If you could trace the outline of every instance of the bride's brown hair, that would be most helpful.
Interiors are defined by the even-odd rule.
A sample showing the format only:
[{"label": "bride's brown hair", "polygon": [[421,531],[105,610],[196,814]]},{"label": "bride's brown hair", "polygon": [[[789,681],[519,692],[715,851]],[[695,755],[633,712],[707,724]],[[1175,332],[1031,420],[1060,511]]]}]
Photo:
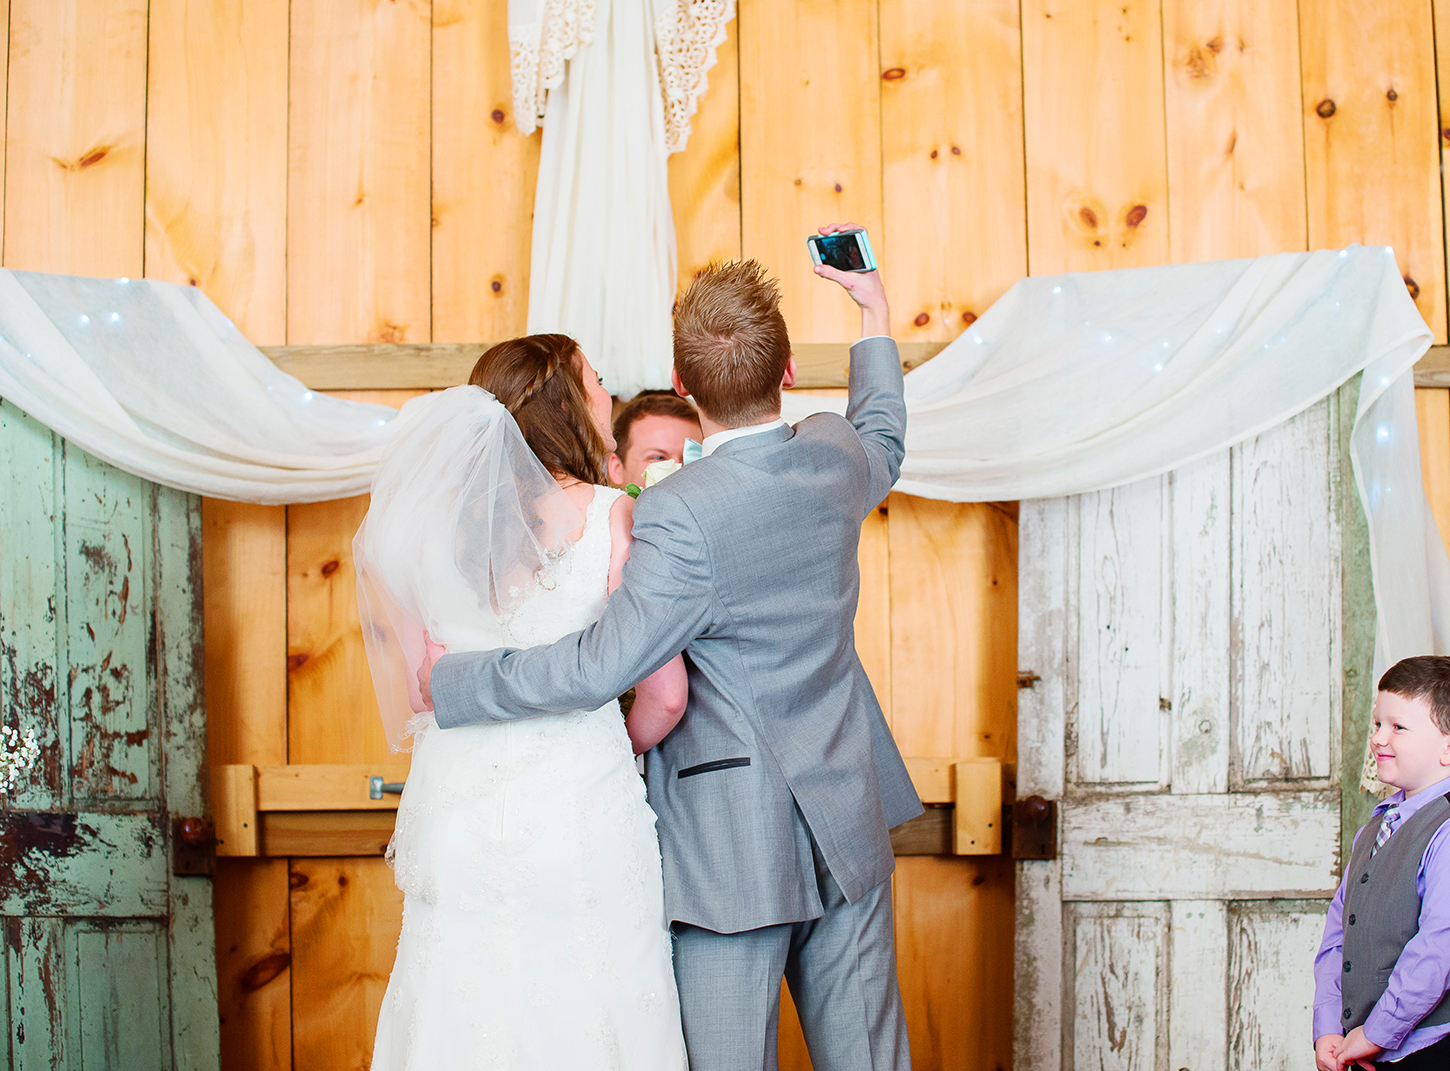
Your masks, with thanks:
[{"label": "bride's brown hair", "polygon": [[582,366],[576,341],[563,334],[538,334],[511,339],[491,347],[479,358],[467,382],[493,394],[514,416],[530,449],[555,477],[568,476],[587,484],[607,485],[607,449],[596,426],[582,379]]}]

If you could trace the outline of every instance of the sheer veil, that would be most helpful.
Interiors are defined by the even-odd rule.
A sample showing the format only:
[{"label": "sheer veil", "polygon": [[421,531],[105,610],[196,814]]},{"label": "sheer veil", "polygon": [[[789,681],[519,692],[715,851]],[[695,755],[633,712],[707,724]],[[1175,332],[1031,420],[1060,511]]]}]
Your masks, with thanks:
[{"label": "sheer veil", "polygon": [[432,719],[423,710],[415,676],[428,638],[454,652],[514,645],[509,625],[512,613],[538,582],[542,568],[565,548],[569,534],[583,526],[584,518],[528,447],[514,419],[492,395],[478,387],[462,386],[414,398],[403,406],[373,479],[369,509],[353,543],[361,627],[385,732],[393,751],[409,750],[414,729]]}]

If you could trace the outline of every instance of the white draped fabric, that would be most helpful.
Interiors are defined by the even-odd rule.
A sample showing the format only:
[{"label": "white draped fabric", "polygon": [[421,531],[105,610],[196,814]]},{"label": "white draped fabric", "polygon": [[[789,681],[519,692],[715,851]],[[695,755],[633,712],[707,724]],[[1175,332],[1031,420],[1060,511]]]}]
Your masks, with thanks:
[{"label": "white draped fabric", "polygon": [[[1133,482],[1241,441],[1296,415],[1362,371],[1361,395],[1351,445],[1355,476],[1370,528],[1381,666],[1412,653],[1450,652],[1450,569],[1422,488],[1411,368],[1432,338],[1405,290],[1388,249],[1351,246],[1348,250],[1022,280],[934,360],[907,375],[908,439],[900,491],[951,501],[1005,500],[1071,494]],[[0,270],[0,396],[103,460],[162,484],[217,497],[269,503],[313,501],[364,492],[390,430],[391,409],[331,400],[279,371],[197,289],[150,281],[96,280]],[[788,420],[841,403],[793,394],[784,401]]]},{"label": "white draped fabric", "polygon": [[520,131],[531,132],[536,115],[544,118],[544,132],[535,202],[527,328],[530,333],[561,332],[576,338],[612,393],[627,398],[644,389],[668,387],[671,362],[671,312],[676,286],[676,242],[668,186],[667,156],[685,147],[693,115],[733,10],[733,0],[511,0],[510,21],[516,115]]}]

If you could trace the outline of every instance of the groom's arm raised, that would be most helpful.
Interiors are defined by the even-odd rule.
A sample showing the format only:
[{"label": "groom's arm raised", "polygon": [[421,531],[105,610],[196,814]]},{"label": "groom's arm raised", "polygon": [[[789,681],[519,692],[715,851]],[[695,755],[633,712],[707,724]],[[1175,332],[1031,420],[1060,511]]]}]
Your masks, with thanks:
[{"label": "groom's arm raised", "polygon": [[429,683],[437,723],[443,728],[599,708],[661,667],[707,627],[715,606],[706,548],[689,511],[663,484],[642,495],[636,503],[632,543],[620,586],[612,593],[602,618],[588,628],[544,647],[447,654],[433,666]]},{"label": "groom's arm raised", "polygon": [[[862,338],[851,347],[847,417],[858,434],[868,459],[867,514],[876,508],[897,481],[905,451],[906,412],[903,393],[903,374],[897,347],[890,335],[889,308],[879,272],[843,272],[818,264],[815,273],[839,284],[862,310]],[[855,225],[847,223],[820,228],[822,234],[855,229]]]}]

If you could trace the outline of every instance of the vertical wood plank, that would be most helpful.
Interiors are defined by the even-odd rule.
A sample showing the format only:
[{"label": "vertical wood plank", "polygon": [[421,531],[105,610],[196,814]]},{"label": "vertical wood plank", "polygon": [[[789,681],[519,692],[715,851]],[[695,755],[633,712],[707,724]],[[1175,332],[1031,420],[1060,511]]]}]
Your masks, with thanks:
[{"label": "vertical wood plank", "polygon": [[64,445],[64,595],[67,605],[68,687],[72,742],[83,743],[72,757],[72,793],[81,800],[145,800],[161,796],[158,782],[161,735],[155,683],[155,650],[152,644],[152,515],[157,487],[99,461],[71,444]]},{"label": "vertical wood plank", "polygon": [[6,129],[4,266],[13,268],[97,276],[141,276],[143,261],[143,238],[147,0],[14,0],[11,9]]},{"label": "vertical wood plank", "polygon": [[1072,3],[1065,0],[1024,0],[1022,12],[1029,267],[1033,275],[1167,263],[1169,255],[1161,16],[1158,0],[1126,0],[1110,3]]},{"label": "vertical wood plank", "polygon": [[514,125],[506,5],[486,0],[437,0],[434,7],[432,37],[432,339],[439,342],[469,342],[505,339],[525,332],[533,202],[542,134],[523,138]]},{"label": "vertical wood plank", "polygon": [[295,1065],[300,1068],[362,1068],[369,1065],[381,1001],[394,960],[401,923],[402,894],[395,887],[391,870],[381,858],[329,859],[294,859],[291,864],[292,906],[293,990],[308,995],[295,1006],[292,1043]]},{"label": "vertical wood plank", "polygon": [[727,28],[728,39],[718,48],[716,65],[708,74],[709,85],[692,120],[692,132],[685,150],[669,157],[669,191],[674,214],[678,257],[678,286],[681,291],[709,264],[741,257],[740,64],[738,22],[732,21]]},{"label": "vertical wood plank", "polygon": [[1007,858],[964,858],[913,856],[899,858],[895,883],[898,969],[914,1068],[987,1068],[1011,1066],[1012,1025],[1005,1011],[1012,985],[1013,929],[1013,866]]},{"label": "vertical wood plank", "polygon": [[215,883],[215,895],[222,1071],[288,1071],[292,1066],[291,977],[291,943],[289,913],[288,862],[283,859],[218,859]]},{"label": "vertical wood plank", "polygon": [[[392,759],[380,722],[357,614],[355,571],[352,562],[352,540],[367,511],[367,495],[334,501],[287,506],[287,616],[288,762],[297,763],[351,763]],[[424,391],[359,391],[335,393],[340,398],[396,406]]]},{"label": "vertical wood plank", "polygon": [[1174,263],[1246,257],[1306,248],[1303,125],[1301,119],[1297,5],[1290,0],[1212,0],[1163,0],[1164,45],[1170,256]]},{"label": "vertical wood plank", "polygon": [[11,1066],[26,1071],[63,1071],[71,1066],[72,1040],[66,1001],[71,987],[65,945],[65,922],[57,917],[5,918],[9,978],[9,1025],[13,1036],[11,1042]]},{"label": "vertical wood plank", "polygon": [[1165,1034],[1166,1002],[1167,904],[1147,903],[1118,904],[1074,904],[1070,906],[1073,963],[1071,1053],[1064,1053],[1063,1067],[1090,1067],[1110,1071],[1123,1071],[1164,1066],[1158,1058],[1157,1039]]},{"label": "vertical wood plank", "polygon": [[1077,659],[1077,709],[1074,725],[1069,725],[1068,754],[1072,779],[1079,784],[1157,784],[1164,750],[1160,659],[1164,637],[1162,610],[1164,580],[1163,540],[1166,478],[1158,477],[1111,490],[1078,496],[1080,556],[1077,584],[1081,621]]},{"label": "vertical wood plank", "polygon": [[1234,775],[1243,784],[1329,778],[1334,768],[1339,719],[1338,627],[1340,607],[1339,542],[1334,520],[1337,473],[1330,469],[1331,401],[1325,401],[1279,427],[1234,448],[1233,591],[1238,604],[1234,629],[1240,639],[1239,697],[1234,734],[1236,757]]},{"label": "vertical wood plank", "polygon": [[1408,289],[1439,344],[1446,340],[1446,289],[1440,158],[1436,150],[1437,114],[1434,39],[1430,0],[1371,6],[1351,0],[1305,0],[1299,5],[1309,234],[1310,248],[1335,248],[1352,242],[1392,246]]},{"label": "vertical wood plank", "polygon": [[287,249],[289,343],[423,342],[430,341],[430,230],[429,151],[430,9],[427,0],[374,3],[367,0],[321,0],[291,5]]},{"label": "vertical wood plank", "polygon": [[1443,541],[1450,547],[1450,390],[1442,388],[1420,388],[1415,391],[1423,480],[1426,495],[1436,520]]},{"label": "vertical wood plank", "polygon": [[1168,985],[1169,1007],[1168,1067],[1225,1067],[1227,1040],[1224,1024],[1228,1023],[1228,923],[1224,901],[1178,901],[1171,904],[1171,931]]},{"label": "vertical wood plank", "polygon": [[153,0],[150,6],[146,127],[145,276],[200,287],[255,344],[280,344],[286,341],[286,253],[288,0]]},{"label": "vertical wood plank", "polygon": [[22,733],[34,732],[40,751],[39,762],[10,798],[10,805],[39,810],[60,810],[70,796],[69,690],[58,685],[68,677],[64,637],[67,625],[63,574],[58,575],[55,549],[64,491],[59,462],[63,448],[51,431],[8,403],[0,401],[0,721]]},{"label": "vertical wood plank", "polygon": [[881,112],[884,232],[900,255],[891,261],[885,274],[900,339],[950,341],[1027,271],[1019,4],[1014,0],[957,5],[932,0],[882,0],[880,18],[882,63]]},{"label": "vertical wood plank", "polygon": [[1016,663],[1016,510],[1011,504],[953,504],[894,493],[888,499],[891,583],[891,639],[893,734],[904,755],[949,756],[957,760],[984,757],[1015,761]]},{"label": "vertical wood plank", "polygon": [[880,100],[877,0],[844,0],[832,5],[779,3],[768,0],[740,0],[739,9],[742,244],[744,255],[758,259],[781,281],[783,314],[797,342],[853,341],[859,334],[859,314],[850,300],[814,275],[804,241],[818,226],[852,220],[871,231],[879,259],[890,273],[886,235],[882,234]]},{"label": "vertical wood plank", "polygon": [[1228,1070],[1235,1071],[1297,1066],[1304,1061],[1306,1040],[1312,1033],[1313,977],[1304,965],[1312,963],[1323,933],[1328,901],[1278,901],[1231,903],[1229,907],[1228,977],[1231,981],[1228,996]]},{"label": "vertical wood plank", "polygon": [[1173,738],[1172,791],[1179,794],[1228,791],[1231,677],[1230,516],[1232,506],[1230,453],[1226,450],[1170,474],[1172,553],[1172,710]]}]

